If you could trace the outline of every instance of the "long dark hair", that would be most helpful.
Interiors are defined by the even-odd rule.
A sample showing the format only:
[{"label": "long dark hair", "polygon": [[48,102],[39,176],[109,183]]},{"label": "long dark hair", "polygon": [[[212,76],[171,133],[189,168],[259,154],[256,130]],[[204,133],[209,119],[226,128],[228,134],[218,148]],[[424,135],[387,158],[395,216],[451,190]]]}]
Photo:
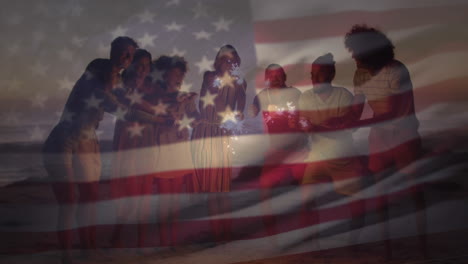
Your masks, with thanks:
[{"label": "long dark hair", "polygon": [[378,71],[394,59],[394,45],[388,37],[380,31],[372,27],[368,27],[367,25],[354,25],[348,33],[346,34],[344,42],[347,49],[352,53],[354,58],[359,61],[362,67]]},{"label": "long dark hair", "polygon": [[166,72],[174,68],[178,68],[184,73],[186,73],[188,69],[186,60],[182,57],[176,56],[168,56],[165,55],[161,56],[153,62],[153,67],[157,70],[164,72]]},{"label": "long dark hair", "polygon": [[148,58],[151,63],[152,57],[151,53],[144,49],[137,49],[135,52],[132,63],[129,68],[125,70],[122,74],[122,78],[124,83],[131,82],[136,76],[135,68],[134,66],[140,59],[144,58]]},{"label": "long dark hair", "polygon": [[139,47],[135,40],[132,39],[132,38],[125,36],[120,36],[116,38],[111,42],[110,58],[115,58],[128,46],[132,46],[136,48],[138,48]]},{"label": "long dark hair", "polygon": [[[151,70],[156,70],[163,73],[164,74],[168,72],[173,69],[177,68],[181,70],[185,74],[188,70],[187,61],[183,58],[185,57],[173,56],[168,56],[165,55],[161,56],[152,63],[153,69]],[[166,85],[163,81],[162,84],[162,88],[166,90]]]}]

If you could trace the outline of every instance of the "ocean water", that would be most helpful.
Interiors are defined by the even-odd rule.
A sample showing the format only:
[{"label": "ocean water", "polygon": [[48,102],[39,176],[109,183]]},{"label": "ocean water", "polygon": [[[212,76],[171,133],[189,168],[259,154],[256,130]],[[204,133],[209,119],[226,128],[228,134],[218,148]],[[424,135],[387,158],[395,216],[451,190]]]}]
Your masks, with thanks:
[{"label": "ocean water", "polygon": [[[429,110],[418,114],[421,125],[419,131],[423,140],[423,145],[426,152],[440,151],[461,152],[468,153],[468,112],[464,110],[468,107],[464,105],[455,105],[434,107]],[[42,146],[42,142],[17,142],[15,143],[0,143],[0,187],[26,179],[43,180],[47,180],[47,173],[43,167],[41,150]],[[244,164],[255,164],[262,160],[268,147],[268,138],[260,136],[262,128],[262,121],[257,118],[246,120],[246,134],[255,134],[258,136],[232,139],[233,147],[235,154],[233,158],[233,165],[238,166]],[[354,132],[355,145],[363,154],[367,149],[367,141],[368,129],[360,129]],[[108,178],[112,163],[110,159],[110,155],[103,155],[102,162],[102,179]],[[100,138],[101,151],[106,152],[112,151],[112,143],[109,137],[113,133],[111,132]],[[235,172],[233,177],[237,176]]]},{"label": "ocean water", "polygon": [[[35,181],[47,181],[48,176],[43,165],[41,148],[43,144],[38,142],[34,143],[25,142],[23,143],[8,143],[0,144],[0,187],[6,186],[10,184],[28,179]],[[251,148],[252,144],[251,140],[244,142],[232,139],[232,146],[235,150],[234,161],[234,166],[241,164],[246,164],[247,161],[258,162],[258,157],[263,157],[263,153],[266,151],[265,144],[261,144],[261,147],[258,147],[253,150]],[[109,178],[112,167],[112,155],[101,155],[102,171],[102,175],[101,179],[105,179]],[[100,141],[101,153],[107,153],[112,151],[112,142],[108,140]],[[255,143],[259,143],[257,139]]]},{"label": "ocean water", "polygon": [[43,179],[47,176],[45,170],[43,167],[41,149],[42,143],[7,143],[0,145],[0,186],[4,186],[9,184],[29,178]]},{"label": "ocean water", "polygon": [[[24,131],[30,131],[35,127],[29,125],[24,127],[0,126],[0,135],[3,135],[0,145],[0,187],[4,186],[27,179],[42,180],[46,180],[47,174],[42,163],[42,155],[41,150],[43,141],[37,142],[28,141],[29,135]],[[259,144],[258,140],[255,142],[238,140],[232,139],[233,145],[235,149],[234,162],[234,167],[238,164],[244,164],[248,161],[256,161],[263,155],[265,144],[261,143],[255,150],[251,149],[252,144]],[[108,152],[112,151],[113,123],[110,116],[107,114],[98,131],[100,142],[101,152]],[[261,119],[256,118],[246,120],[245,125],[245,133],[261,133],[262,129]],[[111,170],[112,162],[110,155],[102,155],[102,179],[108,178]],[[53,126],[52,122],[39,126],[43,133],[44,140]]]}]

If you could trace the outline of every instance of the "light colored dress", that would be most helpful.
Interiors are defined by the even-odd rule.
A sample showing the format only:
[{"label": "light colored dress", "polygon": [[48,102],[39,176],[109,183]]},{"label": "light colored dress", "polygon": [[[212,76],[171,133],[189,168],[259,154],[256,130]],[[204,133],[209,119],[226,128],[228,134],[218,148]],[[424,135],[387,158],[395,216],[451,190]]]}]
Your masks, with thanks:
[{"label": "light colored dress", "polygon": [[[155,145],[154,133],[158,126],[153,123],[121,120],[117,120],[114,131],[113,148],[112,178],[115,184],[112,192],[114,196],[137,195],[146,194],[151,192],[151,184],[148,184],[148,180],[150,180],[156,169],[155,164],[158,154],[158,149]],[[121,89],[115,93],[120,102],[129,105],[127,96],[136,91],[132,87],[125,90]],[[151,94],[147,94],[142,98],[148,102],[153,103],[155,95]]]},{"label": "light colored dress", "polygon": [[[239,77],[233,76],[231,82],[224,84],[218,80],[221,78],[213,72],[205,72],[200,97],[199,107],[200,115],[200,122],[195,127],[192,136],[192,153],[196,174],[194,186],[194,191],[207,192],[226,192],[230,191],[232,168],[232,154],[228,148],[230,141],[230,132],[222,127],[223,115],[227,110],[243,112],[245,106],[246,88],[246,82]],[[214,101],[204,100],[210,96],[215,96]]]},{"label": "light colored dress", "polygon": [[194,101],[196,96],[192,95],[189,97],[184,94],[179,92],[165,94],[160,99],[160,103],[165,104],[168,115],[172,116],[176,121],[170,124],[160,125],[158,130],[155,131],[155,137],[156,143],[159,147],[159,154],[156,165],[158,172],[155,176],[157,178],[170,178],[181,177],[188,174],[193,174],[194,169],[192,159],[190,147],[190,141],[189,128],[177,122],[184,119],[194,121],[198,118],[198,112]]}]

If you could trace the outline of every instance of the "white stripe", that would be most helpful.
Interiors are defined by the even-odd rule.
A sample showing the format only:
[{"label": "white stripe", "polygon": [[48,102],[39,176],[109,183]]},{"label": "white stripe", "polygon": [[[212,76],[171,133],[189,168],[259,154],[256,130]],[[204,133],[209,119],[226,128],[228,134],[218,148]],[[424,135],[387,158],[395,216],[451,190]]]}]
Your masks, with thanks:
[{"label": "white stripe", "polygon": [[378,1],[372,0],[364,0],[342,1],[338,3],[336,1],[316,0],[296,0],[292,1],[276,0],[251,0],[251,7],[253,19],[255,21],[261,21],[292,18],[328,14],[349,11],[383,11],[404,8],[420,8],[436,6],[462,5],[467,3],[463,0],[415,0],[411,1],[401,0],[382,0]]},{"label": "white stripe", "polygon": [[[95,224],[102,225],[148,223],[158,223],[161,219],[158,213],[160,204],[170,205],[173,197],[177,196],[180,204],[179,211],[179,221],[206,220],[228,218],[232,219],[237,218],[260,216],[267,213],[277,215],[298,211],[300,206],[304,201],[302,194],[306,189],[313,188],[315,198],[335,192],[333,188],[329,183],[311,186],[307,185],[291,187],[284,193],[266,201],[262,201],[260,190],[237,191],[228,193],[217,193],[205,194],[201,193],[189,194],[157,195],[148,196],[130,197],[87,204],[66,205],[62,207],[74,214],[79,213],[88,215],[94,205],[98,216],[95,223],[88,216],[74,223],[70,228],[76,228]],[[369,187],[354,195],[330,202],[323,202],[318,208],[324,209],[346,204],[357,199],[370,198],[381,195],[394,193],[408,188],[416,184],[446,179],[467,169],[468,164],[458,164],[447,166],[445,157],[422,159],[410,165],[415,177],[412,181],[408,180],[408,176],[401,173],[395,173],[389,176],[382,181]],[[0,206],[0,214],[3,222],[18,223],[13,226],[0,226],[0,232],[51,232],[62,229],[56,224],[59,205],[55,204],[23,204],[19,205],[12,204]],[[219,215],[210,215],[207,199],[223,199],[230,199],[233,208],[247,199],[249,206],[232,212]],[[145,217],[141,217],[137,210],[143,203],[147,204]],[[119,206],[124,209],[124,214],[119,216],[116,212]],[[425,172],[428,168],[432,169],[430,173]],[[418,175],[418,171],[428,174]]]},{"label": "white stripe", "polygon": [[[415,90],[447,80],[458,78],[468,77],[468,73],[465,69],[465,63],[468,59],[468,51],[455,51],[436,54],[428,54],[428,56],[423,59],[410,64],[406,64],[411,76],[414,90]],[[355,66],[353,65],[351,70],[347,68],[337,60],[336,69],[336,79],[343,80],[347,80],[346,83],[335,82],[335,86],[343,86],[348,88],[352,93],[352,80],[353,76],[346,75],[346,73],[354,73]],[[312,88],[312,85],[305,85],[296,87],[302,91]],[[285,64],[292,62],[289,58],[282,58],[285,60]],[[308,60],[304,57],[300,60],[311,62],[315,59]],[[404,63],[405,63],[405,58],[396,58]],[[446,87],[445,93],[450,92],[450,87]],[[304,71],[303,75],[308,77],[308,73]],[[297,74],[295,73],[289,72],[286,74]],[[342,58],[340,59],[344,60],[347,58]],[[420,98],[414,98],[417,100]],[[306,54],[301,55],[306,56]]]},{"label": "white stripe", "polygon": [[[450,166],[425,175],[414,175],[415,180],[409,181],[407,174],[397,172],[366,189],[364,189],[352,196],[344,196],[336,201],[324,204],[316,207],[318,209],[332,208],[337,206],[344,205],[359,199],[370,199],[377,196],[394,193],[407,189],[415,185],[444,179],[464,169],[468,168],[468,164],[459,164],[461,165]],[[260,201],[256,203],[252,203],[252,206],[246,208],[232,213],[214,216],[205,219],[239,218],[246,217],[260,216],[266,212],[264,208],[268,206],[271,214],[277,215],[291,212],[291,208],[297,206],[303,202],[302,192],[312,193],[314,197],[320,197],[328,193],[334,192],[333,184],[329,183],[322,183],[324,184],[304,185],[283,194],[272,198],[266,201]],[[420,170],[429,166],[435,162],[438,162],[438,158],[428,158],[419,160],[408,166],[407,170],[416,171]],[[349,184],[354,180],[346,180],[337,184]]]},{"label": "white stripe", "polygon": [[[463,77],[468,77],[468,74],[465,69],[464,62],[468,60],[468,51],[456,51],[454,52],[447,52],[440,54],[427,54],[426,58],[406,65],[410,73],[414,89],[434,84],[443,81]],[[278,62],[278,64],[283,65],[302,63],[311,63],[318,57],[328,52],[326,46],[312,47],[308,50],[302,44],[290,49],[297,51],[287,56],[280,56],[288,49],[288,45],[280,44],[276,45],[257,45],[261,52],[264,60],[258,63],[263,64],[273,62]],[[333,53],[337,62],[336,67],[336,80],[341,80],[341,82],[334,82],[335,85],[347,87],[352,92],[352,83],[355,66],[351,65],[352,69],[348,68],[349,66],[345,64],[340,64],[340,62],[350,58],[348,53],[343,50]],[[305,80],[308,78],[309,72],[296,73],[290,71],[286,74],[297,75],[303,74]],[[304,85],[302,86],[295,86],[303,91],[312,88],[312,85]],[[273,54],[267,62],[267,53]],[[396,58],[404,63],[406,58]],[[258,74],[263,74],[259,70]],[[276,49],[276,53],[272,52]]]},{"label": "white stripe", "polygon": [[[334,56],[335,61],[339,62],[351,59],[351,53],[344,46],[344,36],[340,36],[315,39],[310,39],[292,42],[292,41],[280,43],[257,43],[256,45],[257,65],[265,67],[272,63],[277,63],[281,65],[286,65],[302,63],[310,63],[318,57],[326,53],[331,52]],[[405,47],[399,47],[398,43],[416,34],[424,32],[428,32],[439,27],[439,25],[426,25],[422,26],[414,27],[401,30],[395,30],[386,32],[387,36],[391,39],[397,48],[397,56],[398,54],[398,49],[402,49]],[[398,58],[404,62],[405,58]]]},{"label": "white stripe", "polygon": [[[182,253],[163,250],[154,253],[146,257],[138,257],[138,261],[142,263],[189,264],[197,263],[210,264],[236,263],[259,260],[272,261],[279,261],[275,257],[285,256],[348,246],[349,237],[357,233],[345,232],[320,238],[312,241],[302,242],[301,241],[323,231],[332,229],[347,223],[343,221],[331,221],[316,226],[304,228],[272,236],[254,239],[233,241],[227,243],[219,244],[215,247],[204,247],[202,243],[197,249]],[[464,201],[449,201],[428,208],[427,213],[431,222],[428,234],[434,234],[466,229],[466,218],[452,217],[445,217],[457,210],[463,211]],[[413,213],[405,216],[392,218],[389,222],[391,228],[390,235],[392,239],[407,238],[417,235],[415,221],[417,214]],[[59,260],[62,252],[52,251],[38,254],[22,254],[1,256],[8,263],[48,263],[55,258]],[[106,253],[113,263],[134,263],[135,259],[139,249],[122,248],[124,249],[109,249]],[[355,243],[363,244],[381,241],[383,237],[379,237],[382,229],[381,224],[372,224],[355,231],[360,233],[359,240]],[[467,255],[458,255],[445,258],[431,258],[431,261],[440,261],[440,263],[466,259]],[[366,259],[370,259],[380,263],[382,259],[378,255]],[[324,261],[323,257],[318,256],[313,260]],[[298,246],[290,248],[294,243]],[[365,252],[363,256],[369,257]],[[305,259],[311,260],[311,256]]]},{"label": "white stripe", "polygon": [[[276,63],[281,65],[308,64],[312,63],[316,58],[329,52],[333,54],[334,59],[337,63],[337,80],[340,76],[339,74],[347,70],[341,67],[340,62],[351,60],[351,55],[344,45],[344,36],[334,37],[279,43],[263,43],[255,45],[257,58],[257,64],[262,70],[272,63]],[[390,37],[398,47],[398,41],[401,41],[417,33],[427,31],[437,26],[434,25],[427,25],[408,29],[388,32],[389,39]],[[309,73],[304,72],[304,77],[309,76]],[[404,62],[406,58],[398,58]],[[257,74],[263,74],[263,71],[262,71]]]},{"label": "white stripe", "polygon": [[[117,154],[123,157],[142,157],[140,158],[132,158],[132,162],[133,169],[119,176],[121,177],[149,174],[159,172],[190,169],[195,167],[191,160],[182,160],[178,159],[180,153],[172,153],[166,150],[167,146],[146,148],[121,151]],[[451,102],[432,106],[417,114],[422,120],[419,133],[424,136],[437,132],[442,132],[452,129],[468,126],[468,106],[463,103],[456,104]],[[238,140],[232,140],[231,143],[236,152],[233,165],[237,167],[250,166],[261,166],[265,164],[263,160],[269,148],[269,142],[272,140],[276,142],[280,140],[286,145],[290,143],[286,139],[294,139],[295,134],[274,134],[270,135],[266,134],[259,134],[255,135],[243,135],[237,136]],[[346,131],[353,134],[355,149],[353,156],[359,154],[364,155],[368,154],[368,138],[369,129],[365,128],[361,128],[356,131],[353,129],[336,132],[319,133],[330,137],[337,133],[342,133]],[[164,155],[173,155],[174,162],[166,165],[165,167],[155,167],[157,156],[153,153],[164,153]],[[291,155],[281,163],[285,164],[304,163],[304,153],[297,153],[297,155]],[[414,138],[404,138],[397,142],[389,142],[386,149],[379,149],[378,152],[387,150]],[[102,160],[112,160],[114,153],[102,153]],[[216,168],[216,166],[223,166],[223,164],[209,164],[210,167],[204,167],[201,163],[197,168]],[[337,153],[333,158],[342,158],[347,157],[350,153]],[[155,162],[148,162],[148,156],[154,156]],[[76,178],[76,182],[85,181],[84,179]],[[63,179],[45,179],[53,181],[55,180],[62,181]],[[191,142],[181,143],[184,144],[190,144]],[[314,158],[315,161],[323,160]],[[110,175],[111,178],[116,176]]]}]

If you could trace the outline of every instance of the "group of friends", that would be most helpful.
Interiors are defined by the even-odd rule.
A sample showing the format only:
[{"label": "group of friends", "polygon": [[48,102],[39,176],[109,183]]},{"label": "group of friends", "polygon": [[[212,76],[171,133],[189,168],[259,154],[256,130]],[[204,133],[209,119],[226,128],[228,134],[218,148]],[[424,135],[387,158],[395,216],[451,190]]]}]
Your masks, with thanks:
[{"label": "group of friends", "polygon": [[[114,199],[138,195],[141,199],[123,199],[118,203],[116,215],[118,219],[110,239],[112,247],[123,247],[122,226],[130,208],[135,209],[140,219],[138,226],[138,247],[144,247],[149,224],[147,220],[151,210],[149,198],[154,191],[153,182],[159,194],[188,193],[218,193],[231,191],[232,154],[229,149],[231,132],[223,124],[226,120],[239,121],[244,119],[247,84],[239,73],[241,58],[233,46],[227,44],[219,49],[214,61],[214,71],[205,72],[199,94],[180,91],[188,67],[184,58],[175,56],[162,56],[154,60],[149,52],[139,48],[136,42],[128,37],[117,37],[111,44],[110,59],[93,59],[73,88],[66,103],[60,122],[55,126],[44,144],[44,165],[52,181],[52,188],[59,204],[58,237],[63,254],[62,263],[71,263],[73,232],[72,226],[75,218],[84,223],[94,223],[97,211],[94,206],[73,207],[80,203],[92,204],[100,198],[101,156],[96,131],[105,111],[116,116],[113,145],[113,159],[109,193]],[[411,79],[407,68],[394,58],[394,47],[390,39],[377,29],[363,25],[356,25],[345,35],[345,46],[351,53],[357,67],[354,78],[354,96],[348,89],[332,85],[336,70],[333,55],[329,53],[319,57],[312,63],[310,74],[313,88],[304,92],[286,84],[287,74],[279,64],[270,64],[265,71],[266,87],[255,96],[250,112],[255,116],[262,114],[265,129],[271,139],[259,180],[262,196],[268,205],[271,195],[271,189],[290,178],[302,184],[312,186],[326,178],[332,180],[336,193],[350,197],[365,188],[365,177],[372,176],[376,182],[395,169],[403,171],[421,155],[421,145],[415,113]],[[160,246],[175,246],[177,242],[177,195],[161,195],[158,214]],[[359,155],[354,148],[352,133],[357,127],[370,126],[369,155],[365,157]],[[88,224],[78,229],[82,249],[96,249],[96,225]],[[212,232],[216,240],[228,240],[230,232],[229,222],[213,221]],[[223,198],[207,200],[210,213],[215,215],[229,210],[230,202]],[[276,234],[274,217],[266,212],[264,221],[270,235]],[[365,211],[363,202],[357,202],[350,208],[353,218]],[[367,102],[373,112],[373,118],[361,119],[363,109]],[[386,195],[382,194],[382,217],[388,217]],[[413,195],[421,208],[425,201],[416,189]],[[305,200],[314,195],[314,188],[306,188]],[[288,157],[299,157],[300,163],[288,162]]]}]

